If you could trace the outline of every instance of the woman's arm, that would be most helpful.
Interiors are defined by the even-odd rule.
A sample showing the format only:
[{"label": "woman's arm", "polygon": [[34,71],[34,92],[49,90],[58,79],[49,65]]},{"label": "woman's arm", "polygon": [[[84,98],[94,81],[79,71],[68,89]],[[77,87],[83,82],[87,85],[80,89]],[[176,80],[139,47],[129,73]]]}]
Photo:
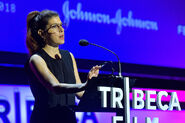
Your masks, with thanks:
[{"label": "woman's arm", "polygon": [[31,57],[29,63],[30,66],[32,71],[33,71],[36,76],[44,86],[55,93],[74,93],[84,90],[86,86],[86,83],[80,84],[71,84],[59,83],[59,81],[57,79],[51,72],[48,68],[43,58],[42,58],[38,55],[34,55],[32,56]]},{"label": "woman's arm", "polygon": [[[48,68],[43,58],[42,58],[38,55],[34,54],[36,55],[31,56],[29,63],[31,69],[36,76],[45,87],[57,94],[64,93],[74,93],[83,91],[88,85],[88,81],[84,83],[81,83],[77,70],[77,66],[76,69],[74,66],[75,76],[76,80],[79,80],[76,83],[78,84],[71,84],[59,83],[59,81],[57,79],[51,72]],[[90,78],[97,76],[93,73],[96,71],[96,73],[99,72],[100,66],[96,66],[91,69],[91,72],[89,72],[88,79],[92,79]],[[84,93],[79,93],[82,94]],[[75,64],[74,62],[73,64]],[[74,60],[74,57],[73,58]]]},{"label": "woman's arm", "polygon": [[[75,58],[74,57],[72,53],[70,53],[73,63],[74,73],[76,81],[76,84],[81,84],[82,83],[80,79],[77,67]],[[76,95],[79,99],[80,98],[83,96],[84,92],[85,91],[79,91],[81,92],[77,92]]]}]

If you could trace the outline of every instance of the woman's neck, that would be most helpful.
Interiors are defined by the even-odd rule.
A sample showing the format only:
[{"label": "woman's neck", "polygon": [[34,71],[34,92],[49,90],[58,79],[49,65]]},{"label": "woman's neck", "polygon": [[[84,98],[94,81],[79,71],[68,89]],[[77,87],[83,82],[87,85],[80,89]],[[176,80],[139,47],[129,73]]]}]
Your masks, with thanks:
[{"label": "woman's neck", "polygon": [[47,45],[43,48],[51,57],[55,57],[55,55],[60,55],[59,51],[59,47],[55,47],[45,44]]}]

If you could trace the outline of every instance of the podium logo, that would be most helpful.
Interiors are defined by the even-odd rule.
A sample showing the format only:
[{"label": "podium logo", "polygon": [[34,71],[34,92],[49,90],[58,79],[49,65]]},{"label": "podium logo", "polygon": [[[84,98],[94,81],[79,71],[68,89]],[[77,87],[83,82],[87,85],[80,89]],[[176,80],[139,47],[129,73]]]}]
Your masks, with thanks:
[{"label": "podium logo", "polygon": [[106,24],[108,25],[113,24],[117,25],[116,34],[119,35],[120,35],[122,31],[122,27],[130,27],[134,28],[143,29],[149,30],[158,31],[158,24],[156,21],[152,21],[148,19],[146,20],[139,19],[133,18],[133,12],[131,11],[129,11],[127,17],[122,17],[122,10],[120,9],[117,10],[114,17],[112,17],[108,14],[85,11],[82,10],[82,4],[80,3],[77,4],[76,9],[70,9],[69,6],[69,1],[65,1],[63,5],[63,13],[65,17],[64,20],[65,24],[66,22],[68,26],[70,22],[70,19],[75,20],[90,22],[101,24]]},{"label": "podium logo", "polygon": [[[178,111],[181,111],[181,109],[178,97],[176,92],[172,92],[169,94],[166,91],[159,91],[159,92],[147,90],[145,95],[146,96],[144,100],[144,91],[136,89],[133,89],[132,92],[132,98],[133,96],[132,104],[132,108],[135,109],[144,109],[144,107],[148,110],[157,110],[157,108],[164,111],[168,110],[173,112],[174,108]],[[122,99],[123,101],[123,91],[121,88],[113,87],[99,86],[97,90],[101,92],[101,105],[103,108],[107,108],[108,107],[107,102],[108,102],[108,98],[107,98],[110,94],[110,107],[113,108],[123,108]],[[151,117],[146,116],[148,117],[145,118],[145,123],[159,123],[159,119],[158,117],[154,117],[152,120]],[[114,116],[112,122],[113,123],[117,123],[117,121],[123,121],[123,116]],[[169,97],[167,96],[170,95],[170,100],[169,104],[166,104],[162,103],[162,97]],[[133,123],[138,123],[138,117],[133,117]],[[152,97],[152,96],[156,95],[157,97],[157,99]],[[158,106],[156,106],[152,104],[156,104]]]}]

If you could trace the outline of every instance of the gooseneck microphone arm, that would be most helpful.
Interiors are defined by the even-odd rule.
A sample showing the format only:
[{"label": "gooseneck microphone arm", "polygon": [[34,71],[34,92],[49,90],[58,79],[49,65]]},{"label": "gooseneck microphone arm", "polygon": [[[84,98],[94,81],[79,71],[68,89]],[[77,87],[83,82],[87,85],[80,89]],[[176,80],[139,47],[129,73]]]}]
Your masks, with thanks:
[{"label": "gooseneck microphone arm", "polygon": [[119,77],[122,77],[121,70],[121,65],[120,60],[117,54],[114,52],[102,46],[92,43],[90,43],[86,40],[83,39],[79,41],[79,44],[82,46],[86,46],[90,44],[91,45],[93,45],[104,49],[112,53],[117,57],[118,61],[118,66],[119,70],[118,68],[119,72]]}]

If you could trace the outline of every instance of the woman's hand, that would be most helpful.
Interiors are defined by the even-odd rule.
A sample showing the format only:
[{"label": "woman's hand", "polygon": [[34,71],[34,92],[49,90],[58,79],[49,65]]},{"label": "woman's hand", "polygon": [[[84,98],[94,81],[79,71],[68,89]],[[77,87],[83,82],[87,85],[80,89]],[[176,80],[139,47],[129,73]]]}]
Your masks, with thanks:
[{"label": "woman's hand", "polygon": [[97,77],[99,73],[99,69],[102,67],[97,65],[93,67],[92,67],[88,74],[87,79],[89,80],[93,77]]}]

